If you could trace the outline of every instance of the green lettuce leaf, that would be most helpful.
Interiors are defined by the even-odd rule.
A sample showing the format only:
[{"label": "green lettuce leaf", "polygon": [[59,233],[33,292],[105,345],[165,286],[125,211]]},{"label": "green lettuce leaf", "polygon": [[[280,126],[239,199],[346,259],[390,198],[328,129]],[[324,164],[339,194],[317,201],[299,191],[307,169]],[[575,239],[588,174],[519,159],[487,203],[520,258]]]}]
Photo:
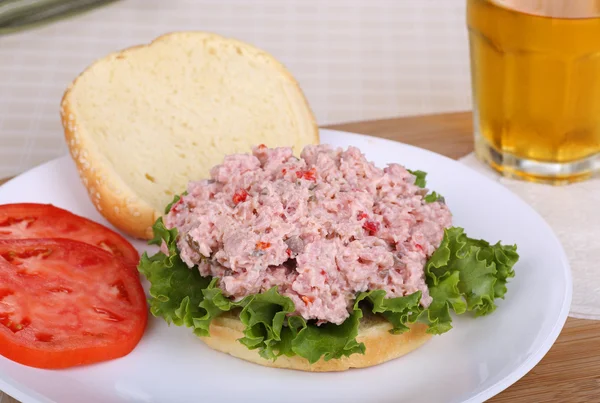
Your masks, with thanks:
[{"label": "green lettuce leaf", "polygon": [[492,246],[486,241],[467,237],[462,228],[458,227],[453,227],[445,230],[444,237],[439,248],[434,252],[425,267],[426,279],[432,302],[428,309],[421,313],[419,319],[429,325],[428,332],[436,334],[444,333],[452,328],[450,310],[458,314],[471,312],[476,316],[488,315],[496,309],[495,298],[505,298],[507,279],[515,275],[513,267],[519,258],[515,246],[505,246],[498,243]]},{"label": "green lettuce leaf", "polygon": [[407,169],[407,171],[416,177],[415,181],[415,185],[421,188],[425,188],[426,186],[426,177],[427,173],[423,171],[419,170],[413,170]]},{"label": "green lettuce leaf", "polygon": [[204,300],[199,304],[206,311],[206,315],[197,321],[197,325],[208,331],[211,320],[222,314],[236,308],[240,308],[239,319],[245,327],[244,336],[238,341],[250,349],[258,349],[261,356],[267,359],[273,359],[283,354],[291,355],[291,340],[284,338],[291,335],[282,335],[284,325],[288,325],[288,315],[295,311],[293,300],[279,294],[276,286],[262,293],[248,296],[239,301],[235,302],[225,297],[220,289],[216,285],[217,279],[213,279],[208,287],[204,292]]},{"label": "green lettuce leaf", "polygon": [[155,316],[164,318],[167,323],[172,323],[178,326],[194,327],[194,333],[198,335],[207,335],[202,330],[198,330],[194,325],[194,320],[205,316],[205,310],[200,307],[200,303],[203,299],[203,290],[210,284],[210,279],[202,277],[197,270],[190,270],[178,255],[175,243],[177,230],[166,230],[161,217],[154,225],[155,236],[149,243],[160,245],[164,239],[170,252],[168,256],[161,251],[150,257],[144,252],[137,269],[150,281],[150,297],[149,301],[151,313]]},{"label": "green lettuce leaf", "polygon": [[[427,173],[423,171],[419,170],[413,170],[407,169],[407,171],[416,177],[415,181],[415,185],[421,188],[426,188],[426,179]],[[425,202],[430,203],[438,201],[444,199],[442,195],[434,191],[424,196]]]},{"label": "green lettuce leaf", "polygon": [[494,245],[486,249],[489,249],[493,250],[493,254],[489,252],[489,257],[485,257],[490,261],[495,261],[497,272],[497,280],[494,288],[496,298],[504,298],[508,288],[506,286],[508,279],[514,277],[515,273],[513,267],[519,259],[519,256],[516,251],[516,245],[501,245],[499,242]]},{"label": "green lettuce leaf", "polygon": [[169,253],[169,258],[174,259],[176,254],[178,256],[178,251],[176,243],[177,237],[177,229],[167,229],[161,217],[157,220],[153,226],[153,233],[154,235],[152,239],[148,241],[148,245],[154,245],[161,246],[163,242],[167,245]]},{"label": "green lettuce leaf", "polygon": [[425,202],[430,203],[442,200],[444,200],[444,197],[436,192],[434,191],[424,196],[424,198]]},{"label": "green lettuce leaf", "polygon": [[461,314],[466,311],[466,304],[458,288],[459,276],[459,272],[453,272],[435,285],[429,287],[429,291],[432,301],[428,308],[421,313],[419,317],[420,321],[426,323],[429,327],[427,332],[433,334],[441,334],[447,332],[452,328],[451,324],[452,320],[450,308],[456,313]]},{"label": "green lettuce leaf", "polygon": [[350,315],[342,324],[338,325],[332,323],[328,323],[318,326],[311,324],[307,324],[305,320],[297,315],[291,325],[295,325],[297,334],[292,341],[292,351],[296,354],[305,358],[311,363],[316,363],[322,355],[324,360],[337,359],[343,356],[349,356],[355,353],[365,354],[365,344],[357,342],[356,337],[358,334],[359,322],[363,315],[361,309],[354,309]]},{"label": "green lettuce leaf", "polygon": [[165,207],[164,214],[168,214],[170,211],[173,205],[178,202],[181,198],[181,196],[179,195],[175,195],[174,199]]},{"label": "green lettuce leaf", "polygon": [[245,305],[240,314],[240,321],[245,325],[244,338],[238,340],[250,349],[258,348],[261,356],[266,359],[273,359],[283,354],[283,350],[288,351],[288,347],[282,348],[282,334],[283,326],[287,324],[288,318],[288,314],[294,313],[295,308],[294,304],[290,298],[283,296],[278,292],[276,286],[263,293],[248,297]]},{"label": "green lettuce leaf", "polygon": [[389,331],[394,334],[400,334],[409,330],[407,324],[414,323],[422,309],[419,304],[421,297],[421,292],[419,291],[403,297],[385,298],[386,294],[385,290],[374,290],[366,292],[361,292],[357,297],[354,304],[354,310],[358,309],[359,303],[364,300],[369,302],[371,306],[371,311],[375,314],[382,314],[394,327]]}]

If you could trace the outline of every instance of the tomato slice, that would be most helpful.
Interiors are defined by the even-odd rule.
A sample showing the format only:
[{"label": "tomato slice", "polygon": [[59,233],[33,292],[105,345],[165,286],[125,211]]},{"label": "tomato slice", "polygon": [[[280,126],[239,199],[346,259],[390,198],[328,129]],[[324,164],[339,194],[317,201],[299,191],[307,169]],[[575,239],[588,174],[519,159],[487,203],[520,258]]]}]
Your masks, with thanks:
[{"label": "tomato slice", "polygon": [[0,240],[0,355],[25,365],[41,368],[63,368],[105,361],[126,355],[134,349],[143,335],[147,322],[147,311],[146,298],[136,269],[122,259],[96,247],[81,242],[65,239],[24,239],[20,240]]},{"label": "tomato slice", "polygon": [[11,204],[0,205],[0,239],[51,238],[66,238],[81,241],[102,248],[115,255],[122,257],[130,263],[136,265],[139,261],[139,255],[137,251],[124,237],[104,226],[88,219],[74,214],[68,211],[49,204],[25,203]]}]

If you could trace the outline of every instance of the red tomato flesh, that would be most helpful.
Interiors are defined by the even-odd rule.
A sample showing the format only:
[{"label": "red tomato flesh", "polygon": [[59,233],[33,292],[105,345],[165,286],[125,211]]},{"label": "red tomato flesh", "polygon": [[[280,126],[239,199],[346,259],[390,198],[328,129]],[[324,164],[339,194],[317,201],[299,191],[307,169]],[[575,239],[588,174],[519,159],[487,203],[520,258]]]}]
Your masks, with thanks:
[{"label": "red tomato flesh", "polygon": [[136,269],[119,258],[101,249],[81,242],[64,239],[24,239],[20,240],[0,240],[0,355],[25,365],[41,368],[63,368],[100,362],[124,356],[133,350],[143,335],[147,322],[147,311],[146,298]]},{"label": "red tomato flesh", "polygon": [[139,255],[137,251],[124,237],[104,226],[88,219],[74,214],[68,211],[48,204],[26,203],[0,205],[0,239],[52,238],[66,238],[81,241],[102,248],[115,255],[123,258],[129,263],[137,266],[139,259]]}]

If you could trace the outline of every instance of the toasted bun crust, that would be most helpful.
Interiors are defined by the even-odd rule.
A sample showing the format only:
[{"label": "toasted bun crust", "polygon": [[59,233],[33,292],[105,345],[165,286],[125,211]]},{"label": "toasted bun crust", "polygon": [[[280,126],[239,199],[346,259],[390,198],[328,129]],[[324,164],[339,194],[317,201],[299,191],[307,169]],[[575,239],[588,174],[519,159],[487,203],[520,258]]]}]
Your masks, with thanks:
[{"label": "toasted bun crust", "polygon": [[80,176],[95,207],[112,224],[127,234],[139,238],[152,238],[151,226],[174,196],[186,189],[188,181],[207,178],[211,167],[222,162],[225,155],[250,151],[252,146],[264,144],[270,147],[291,146],[297,154],[306,144],[319,144],[318,129],[313,115],[297,82],[285,68],[269,54],[246,43],[204,32],[178,32],[162,36],[148,45],[134,47],[108,55],[91,65],[66,90],[61,103],[61,117],[67,144]]},{"label": "toasted bun crust", "polygon": [[237,340],[243,337],[244,326],[238,319],[231,316],[224,316],[214,319],[210,325],[210,337],[199,337],[212,349],[226,353],[238,358],[264,366],[314,372],[324,372],[343,371],[353,368],[363,368],[380,364],[402,356],[418,348],[430,339],[431,335],[426,333],[427,326],[423,324],[417,324],[411,325],[411,331],[398,335],[390,334],[391,324],[383,318],[371,315],[361,320],[357,340],[364,343],[366,348],[365,354],[354,354],[348,357],[326,361],[322,359],[311,365],[305,358],[297,356],[290,357],[282,356],[273,361],[264,359],[258,354],[258,350],[249,350]]}]

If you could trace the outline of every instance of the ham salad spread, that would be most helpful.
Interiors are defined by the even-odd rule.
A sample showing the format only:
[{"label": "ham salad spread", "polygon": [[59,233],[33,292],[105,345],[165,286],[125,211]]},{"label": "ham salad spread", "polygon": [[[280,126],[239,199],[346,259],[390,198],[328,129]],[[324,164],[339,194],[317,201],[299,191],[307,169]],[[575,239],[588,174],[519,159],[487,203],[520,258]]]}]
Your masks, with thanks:
[{"label": "ham salad spread", "polygon": [[236,302],[246,296],[263,292],[275,286],[281,294],[288,297],[294,302],[297,314],[308,320],[341,324],[348,316],[357,292],[384,289],[388,297],[399,297],[422,291],[421,304],[425,308],[432,302],[425,279],[424,267],[428,259],[440,245],[446,228],[452,225],[452,215],[443,201],[426,202],[423,197],[427,191],[415,185],[415,176],[401,165],[391,164],[382,169],[369,162],[357,148],[337,149],[327,145],[307,146],[297,159],[290,148],[270,148],[263,145],[254,148],[252,154],[239,154],[227,156],[222,164],[211,169],[211,179],[190,182],[187,191],[164,217],[165,227],[178,229],[177,245],[182,261],[191,268],[197,266],[201,276],[218,277],[218,287]]}]

